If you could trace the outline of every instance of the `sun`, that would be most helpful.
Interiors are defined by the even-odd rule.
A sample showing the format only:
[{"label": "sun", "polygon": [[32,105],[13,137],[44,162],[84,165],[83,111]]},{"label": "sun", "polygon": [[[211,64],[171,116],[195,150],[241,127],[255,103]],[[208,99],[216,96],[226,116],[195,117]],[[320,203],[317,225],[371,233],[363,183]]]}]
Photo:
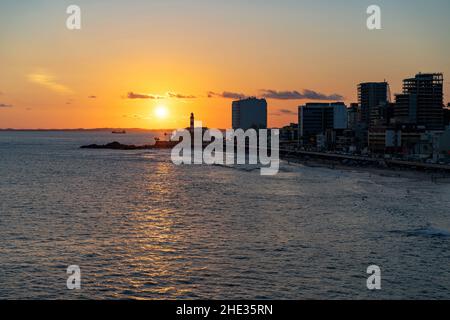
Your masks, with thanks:
[{"label": "sun", "polygon": [[157,118],[162,119],[168,118],[167,117],[169,113],[168,108],[166,106],[160,105],[155,108],[154,112]]}]

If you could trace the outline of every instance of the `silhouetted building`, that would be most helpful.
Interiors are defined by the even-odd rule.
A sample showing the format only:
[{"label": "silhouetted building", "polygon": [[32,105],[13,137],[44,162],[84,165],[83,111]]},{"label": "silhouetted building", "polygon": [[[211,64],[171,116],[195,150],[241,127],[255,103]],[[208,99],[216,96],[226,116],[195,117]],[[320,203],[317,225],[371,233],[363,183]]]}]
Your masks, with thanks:
[{"label": "silhouetted building", "polygon": [[444,155],[445,158],[449,159],[450,157],[450,128],[447,128],[446,132],[445,130],[444,132],[440,138],[439,145],[439,149],[440,153]]},{"label": "silhouetted building", "polygon": [[299,118],[299,140],[303,143],[312,145],[316,145],[321,148],[334,143],[336,139],[336,134],[342,134],[343,130],[347,129],[348,123],[348,117],[346,105],[340,101],[335,103],[307,103],[306,105],[300,106],[298,114]]},{"label": "silhouetted building", "polygon": [[344,133],[346,137],[347,144],[347,148],[349,152],[359,152],[364,149],[367,145],[367,125],[361,121],[361,106],[357,103],[352,103],[347,110],[348,116],[348,130]]},{"label": "silhouetted building", "polygon": [[370,120],[370,128],[378,126],[384,126],[389,125],[394,114],[394,109],[395,103],[383,102],[378,105],[374,107],[371,109]]},{"label": "silhouetted building", "polygon": [[387,153],[389,148],[396,151],[401,150],[401,131],[398,131],[392,128],[382,127],[384,126],[377,126],[379,127],[374,127],[369,130],[368,135],[368,148],[371,153]]},{"label": "silhouetted building", "polygon": [[368,135],[369,149],[371,153],[394,154],[404,154],[402,155],[414,154],[417,146],[421,141],[422,138],[425,133],[425,127],[418,127],[414,125],[403,125],[397,124],[389,127],[381,126],[370,128]]},{"label": "silhouetted building", "polygon": [[447,108],[443,110],[444,116],[444,126],[446,127],[450,126],[450,102]]},{"label": "silhouetted building", "polygon": [[364,123],[368,126],[370,126],[370,118],[373,107],[374,108],[389,101],[390,101],[389,86],[388,82],[371,82],[367,83],[362,83],[358,85],[358,95],[359,105],[361,109],[361,117],[360,121]]},{"label": "silhouetted building", "polygon": [[293,141],[297,142],[298,140],[299,134],[298,136],[299,131],[299,127],[297,123],[292,123],[288,126],[286,126],[280,129],[280,141],[288,142],[292,142]]},{"label": "silhouetted building", "polygon": [[258,99],[253,97],[251,98],[235,101],[232,104],[232,125],[233,129],[240,129],[247,130],[252,128],[257,129],[267,129],[267,103],[265,99]]},{"label": "silhouetted building", "polygon": [[354,129],[360,120],[360,111],[359,104],[357,103],[351,103],[349,108],[347,109],[348,117],[348,128],[350,129]]},{"label": "silhouetted building", "polygon": [[444,130],[443,93],[443,76],[440,72],[435,74],[418,74],[413,78],[403,80],[403,94],[396,94],[396,104],[394,110],[394,115],[396,123],[411,124],[419,126],[423,126],[428,130]]}]

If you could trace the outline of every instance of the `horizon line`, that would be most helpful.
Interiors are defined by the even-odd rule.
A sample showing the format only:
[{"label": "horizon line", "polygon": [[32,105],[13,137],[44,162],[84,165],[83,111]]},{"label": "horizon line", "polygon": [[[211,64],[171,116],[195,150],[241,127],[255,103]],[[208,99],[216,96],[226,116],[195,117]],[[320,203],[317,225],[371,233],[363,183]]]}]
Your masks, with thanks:
[{"label": "horizon line", "polygon": [[103,131],[118,130],[141,131],[166,131],[177,130],[175,129],[162,129],[140,128],[133,128],[111,127],[100,127],[98,128],[0,128],[0,131]]}]

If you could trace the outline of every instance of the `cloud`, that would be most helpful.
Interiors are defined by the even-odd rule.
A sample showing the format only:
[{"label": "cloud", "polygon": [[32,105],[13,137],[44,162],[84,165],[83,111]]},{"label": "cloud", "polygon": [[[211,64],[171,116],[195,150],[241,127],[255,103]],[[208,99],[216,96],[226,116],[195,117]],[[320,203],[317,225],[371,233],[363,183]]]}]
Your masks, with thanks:
[{"label": "cloud", "polygon": [[221,93],[217,93],[212,91],[209,91],[208,94],[208,98],[219,97],[229,99],[244,99],[248,97],[247,95],[241,93],[237,93],[233,92],[225,91]]},{"label": "cloud", "polygon": [[0,103],[0,108],[11,108],[14,106],[12,105]]},{"label": "cloud", "polygon": [[270,99],[289,100],[303,99],[303,95],[300,92],[296,91],[286,91],[266,90],[260,90],[261,92],[262,97]]},{"label": "cloud", "polygon": [[197,96],[191,95],[186,95],[180,94],[169,92],[168,91],[167,95],[169,98],[184,99],[195,99],[196,97]]},{"label": "cloud", "polygon": [[304,94],[306,99],[319,100],[344,100],[344,97],[341,95],[336,93],[329,95],[328,95],[321,93],[316,92],[312,90],[305,89],[303,93]]},{"label": "cloud", "polygon": [[[259,96],[263,98],[269,99],[282,100],[300,100],[308,99],[310,100],[341,101],[345,98],[343,96],[338,94],[334,94],[328,95],[311,90],[307,89],[303,90],[303,92],[297,91],[280,91],[269,89],[262,89],[264,90],[259,90],[260,94]],[[210,91],[208,93],[208,98],[213,98],[215,97],[231,99],[245,99],[251,96],[246,94],[226,91],[221,93]]]},{"label": "cloud", "polygon": [[121,116],[124,118],[130,118],[140,120],[151,120],[152,118],[148,116],[138,115],[140,114],[135,114],[127,115],[125,114]]},{"label": "cloud", "polygon": [[287,100],[299,100],[303,99],[318,100],[342,100],[345,98],[341,95],[337,94],[328,95],[311,90],[307,89],[303,90],[303,93],[296,91],[280,91],[268,89],[260,90],[261,96],[268,99]]},{"label": "cloud", "polygon": [[44,72],[36,72],[38,73],[33,73],[28,75],[28,80],[32,82],[42,86],[53,91],[60,93],[74,93],[71,89],[66,86],[56,82],[54,77]]},{"label": "cloud", "polygon": [[164,95],[165,96],[150,94],[146,94],[130,92],[126,95],[128,99],[193,99],[197,98],[196,96],[192,95],[186,95],[177,93],[169,92]]},{"label": "cloud", "polygon": [[149,94],[144,94],[138,93],[130,92],[127,94],[127,98],[130,99],[164,99],[164,97],[162,96],[153,95]]},{"label": "cloud", "polygon": [[[281,100],[300,100],[307,99],[312,100],[341,101],[345,98],[341,95],[335,94],[328,95],[308,89],[303,90],[303,92],[297,91],[280,91],[268,89],[260,90],[260,96],[263,98]],[[199,97],[193,95],[187,95],[173,92],[169,92],[162,96],[160,95],[130,92],[126,95],[128,99],[195,99]],[[248,98],[252,96],[243,93],[226,91],[220,93],[212,91],[207,92],[207,98],[214,98],[235,99],[235,100]]]},{"label": "cloud", "polygon": [[277,111],[280,113],[290,115],[296,115],[297,113],[291,110],[287,109],[281,109]]}]

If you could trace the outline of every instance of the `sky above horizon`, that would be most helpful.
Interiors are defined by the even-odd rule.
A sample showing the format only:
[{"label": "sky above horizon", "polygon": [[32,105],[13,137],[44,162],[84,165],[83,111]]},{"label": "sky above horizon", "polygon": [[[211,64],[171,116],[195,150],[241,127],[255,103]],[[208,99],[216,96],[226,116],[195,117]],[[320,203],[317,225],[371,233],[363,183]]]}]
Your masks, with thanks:
[{"label": "sky above horizon", "polygon": [[[0,128],[88,128],[113,127],[158,129],[188,126],[190,112],[195,112],[197,120],[212,128],[227,128],[231,126],[231,101],[241,96],[267,97],[270,127],[277,127],[297,121],[297,106],[309,101],[327,101],[342,100],[348,103],[357,101],[357,83],[388,80],[393,94],[401,91],[402,79],[414,76],[417,72],[443,72],[445,79],[445,103],[449,102],[450,46],[448,31],[450,27],[450,0],[420,0],[343,0],[339,1],[311,0],[229,0],[225,1],[205,0],[131,0],[127,1],[109,0],[32,0],[26,1],[2,0],[0,6]],[[382,12],[382,30],[368,31],[366,8],[372,4],[380,5]],[[66,29],[66,8],[73,3],[81,8],[82,30]]]}]

